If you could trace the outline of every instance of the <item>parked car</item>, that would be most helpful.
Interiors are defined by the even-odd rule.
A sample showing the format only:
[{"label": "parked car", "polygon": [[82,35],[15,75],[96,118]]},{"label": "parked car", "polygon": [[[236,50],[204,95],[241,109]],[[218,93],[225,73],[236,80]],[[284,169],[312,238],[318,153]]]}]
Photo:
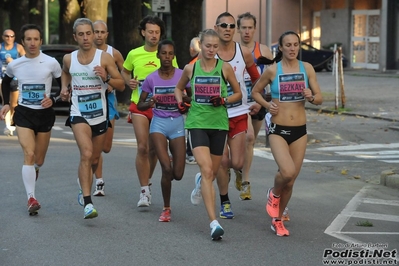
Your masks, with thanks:
[{"label": "parked car", "polygon": [[[62,68],[62,66],[63,58],[65,54],[71,53],[73,51],[78,49],[78,46],[74,45],[55,44],[52,44],[48,45],[42,45],[41,47],[41,51],[46,54],[52,57],[54,57],[60,64]],[[53,79],[51,94],[53,95],[60,89],[55,79]],[[70,104],[69,103],[61,101],[59,98],[55,104],[55,106],[67,106]]]},{"label": "parked car", "polygon": [[[328,71],[332,71],[333,65],[333,58],[334,52],[331,50],[318,49],[310,45],[305,43],[301,43],[301,46],[302,60],[311,64],[317,72],[322,70],[325,69]],[[348,62],[345,56],[343,54],[342,60],[344,69],[347,66]],[[277,52],[278,47],[278,43],[276,43],[272,45],[271,50],[276,49]],[[299,54],[298,57],[299,59]]]}]

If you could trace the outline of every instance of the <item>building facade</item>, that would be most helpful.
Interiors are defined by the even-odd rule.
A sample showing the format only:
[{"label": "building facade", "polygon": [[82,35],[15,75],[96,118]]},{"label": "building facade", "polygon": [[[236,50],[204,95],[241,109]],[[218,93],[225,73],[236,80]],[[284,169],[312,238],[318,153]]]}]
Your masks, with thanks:
[{"label": "building facade", "polygon": [[[344,53],[349,59],[351,68],[373,69],[383,71],[399,69],[399,1],[395,0],[247,0],[243,1],[231,0],[203,0],[203,28],[213,28],[217,17],[221,13],[227,11],[236,17],[240,14],[250,12],[257,17],[257,25],[256,40],[266,44],[267,30],[271,29],[271,43],[276,42],[281,34],[288,30],[293,30],[300,34],[302,41],[306,42],[317,48],[328,47],[335,43],[341,45]],[[271,25],[267,25],[266,15],[271,13]],[[238,41],[239,37],[237,33],[234,40]],[[271,7],[268,13],[267,7]]]}]

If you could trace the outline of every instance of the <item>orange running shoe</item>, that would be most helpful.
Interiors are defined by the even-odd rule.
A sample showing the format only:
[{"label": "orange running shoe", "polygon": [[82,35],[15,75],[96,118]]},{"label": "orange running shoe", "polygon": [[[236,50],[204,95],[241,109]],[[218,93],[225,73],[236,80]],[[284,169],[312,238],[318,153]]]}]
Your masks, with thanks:
[{"label": "orange running shoe", "polygon": [[289,236],[289,232],[284,226],[283,222],[280,220],[278,220],[272,219],[272,223],[271,228],[276,234],[278,236]]},{"label": "orange running shoe", "polygon": [[273,188],[269,188],[267,193],[268,197],[268,200],[266,206],[266,210],[270,217],[274,218],[279,217],[279,209],[280,197],[277,198],[273,195],[272,190]]},{"label": "orange running shoe", "polygon": [[159,218],[159,221],[162,222],[170,222],[171,220],[171,210],[169,209],[164,209],[161,214]]}]

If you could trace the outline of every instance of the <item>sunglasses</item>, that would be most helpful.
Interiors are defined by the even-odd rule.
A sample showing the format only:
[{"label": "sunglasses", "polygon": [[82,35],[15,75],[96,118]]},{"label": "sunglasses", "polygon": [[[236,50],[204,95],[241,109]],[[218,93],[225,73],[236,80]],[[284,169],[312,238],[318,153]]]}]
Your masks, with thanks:
[{"label": "sunglasses", "polygon": [[234,24],[224,23],[220,23],[216,25],[222,27],[220,28],[225,28],[230,27],[228,28],[233,29],[237,26]]},{"label": "sunglasses", "polygon": [[3,35],[4,37],[9,38],[14,38],[16,36],[14,35]]}]

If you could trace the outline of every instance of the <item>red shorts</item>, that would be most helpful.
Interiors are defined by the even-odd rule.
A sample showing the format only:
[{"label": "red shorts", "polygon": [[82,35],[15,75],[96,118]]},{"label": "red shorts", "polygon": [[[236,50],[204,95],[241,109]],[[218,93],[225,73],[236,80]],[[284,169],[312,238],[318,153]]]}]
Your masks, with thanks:
[{"label": "red shorts", "polygon": [[[128,115],[139,115],[147,117],[148,120],[152,120],[153,116],[152,108],[148,109],[144,111],[141,111],[137,109],[137,105],[133,102],[132,101],[129,107],[129,110],[130,114]],[[131,121],[129,122],[129,116],[128,119],[129,124]]]},{"label": "red shorts", "polygon": [[229,119],[229,127],[228,136],[229,138],[233,138],[240,133],[245,132],[247,131],[248,127],[248,114],[244,114],[236,117],[230,118]]}]

